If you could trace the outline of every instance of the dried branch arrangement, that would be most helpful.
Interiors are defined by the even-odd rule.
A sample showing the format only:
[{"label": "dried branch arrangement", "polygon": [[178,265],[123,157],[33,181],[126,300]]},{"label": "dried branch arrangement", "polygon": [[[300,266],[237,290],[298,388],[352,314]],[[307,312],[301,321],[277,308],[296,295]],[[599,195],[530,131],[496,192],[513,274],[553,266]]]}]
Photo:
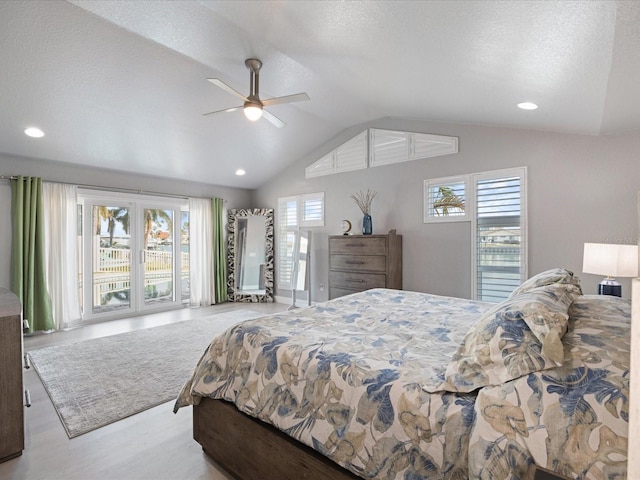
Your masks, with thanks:
[{"label": "dried branch arrangement", "polygon": [[360,192],[351,195],[352,200],[353,199],[364,215],[370,214],[371,204],[377,193],[375,190],[368,189],[366,193]]}]

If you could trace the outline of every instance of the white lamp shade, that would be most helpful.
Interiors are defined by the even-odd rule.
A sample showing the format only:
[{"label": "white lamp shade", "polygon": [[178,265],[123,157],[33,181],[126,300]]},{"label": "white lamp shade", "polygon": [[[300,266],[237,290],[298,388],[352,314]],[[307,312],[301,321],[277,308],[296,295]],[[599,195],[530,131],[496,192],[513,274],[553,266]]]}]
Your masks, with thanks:
[{"label": "white lamp shade", "polygon": [[585,243],[583,257],[583,272],[587,273],[604,275],[612,277],[638,277],[638,245],[611,244],[591,243]]}]

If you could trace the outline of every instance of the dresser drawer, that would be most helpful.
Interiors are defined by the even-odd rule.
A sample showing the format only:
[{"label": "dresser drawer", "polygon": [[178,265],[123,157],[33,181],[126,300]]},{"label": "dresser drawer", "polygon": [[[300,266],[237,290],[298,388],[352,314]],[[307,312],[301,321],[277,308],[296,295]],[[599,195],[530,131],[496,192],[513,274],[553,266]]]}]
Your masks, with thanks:
[{"label": "dresser drawer", "polygon": [[356,237],[344,236],[342,237],[329,237],[329,249],[330,253],[335,254],[362,255],[387,255],[387,237],[368,237],[358,236]]},{"label": "dresser drawer", "polygon": [[330,270],[345,270],[363,272],[375,272],[386,273],[386,256],[358,255],[330,255]]},{"label": "dresser drawer", "polygon": [[333,287],[351,289],[360,291],[375,288],[384,288],[386,285],[386,276],[382,274],[357,273],[333,271],[329,271],[329,276],[330,286]]},{"label": "dresser drawer", "polygon": [[346,288],[330,287],[329,292],[329,298],[330,300],[341,297],[347,295],[357,293],[358,293],[362,290],[348,289]]}]

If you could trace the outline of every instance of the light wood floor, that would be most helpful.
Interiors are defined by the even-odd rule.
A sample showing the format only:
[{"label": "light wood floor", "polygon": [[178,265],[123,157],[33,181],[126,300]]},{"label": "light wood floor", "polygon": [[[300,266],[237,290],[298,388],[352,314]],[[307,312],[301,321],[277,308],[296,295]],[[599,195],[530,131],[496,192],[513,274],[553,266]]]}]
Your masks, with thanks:
[{"label": "light wood floor", "polygon": [[[0,464],[0,479],[60,480],[182,480],[203,479],[228,480],[232,478],[205,455],[192,437],[192,413],[190,408],[182,408],[174,415],[172,401],[72,439],[68,438],[53,406],[36,372],[32,368],[24,371],[24,382],[31,394],[32,407],[25,409],[25,449],[22,456]],[[69,343],[156,326],[236,309],[252,309],[266,314],[286,310],[287,304],[225,303],[217,306],[195,309],[184,309],[84,326],[71,330],[25,338],[25,350]]]}]

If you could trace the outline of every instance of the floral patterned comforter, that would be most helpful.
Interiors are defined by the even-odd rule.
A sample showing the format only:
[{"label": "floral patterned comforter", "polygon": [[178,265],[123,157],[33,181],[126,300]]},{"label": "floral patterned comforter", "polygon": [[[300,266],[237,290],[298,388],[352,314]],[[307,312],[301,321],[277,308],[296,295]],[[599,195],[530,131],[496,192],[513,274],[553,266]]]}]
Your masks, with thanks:
[{"label": "floral patterned comforter", "polygon": [[562,340],[564,355],[562,366],[526,374],[500,385],[483,387],[470,393],[427,392],[421,387],[441,378],[466,333],[495,305],[468,300],[393,290],[375,289],[326,302],[316,306],[240,323],[213,340],[175,403],[174,411],[207,396],[234,402],[241,411],[271,424],[365,479],[524,479],[532,462],[575,479],[626,479],[630,333],[630,302],[616,297],[580,296],[569,307],[568,329]]},{"label": "floral patterned comforter", "polygon": [[468,478],[468,441],[474,421],[475,394],[440,393],[430,394],[421,389],[422,380],[441,374],[469,328],[492,304],[413,292],[374,289],[307,308],[247,321],[231,328],[213,340],[177,400],[174,410],[195,403],[203,396],[232,401],[241,411],[273,425],[363,478],[387,479],[420,478]]},{"label": "floral patterned comforter", "polygon": [[479,390],[475,408],[476,423],[471,437],[469,465],[470,477],[476,479],[492,479],[523,478],[530,462],[549,469],[569,478],[588,479],[626,479],[629,397],[630,341],[630,302],[615,296],[580,296],[569,308],[569,328],[563,338],[564,350],[563,366],[523,376],[499,386]]}]

